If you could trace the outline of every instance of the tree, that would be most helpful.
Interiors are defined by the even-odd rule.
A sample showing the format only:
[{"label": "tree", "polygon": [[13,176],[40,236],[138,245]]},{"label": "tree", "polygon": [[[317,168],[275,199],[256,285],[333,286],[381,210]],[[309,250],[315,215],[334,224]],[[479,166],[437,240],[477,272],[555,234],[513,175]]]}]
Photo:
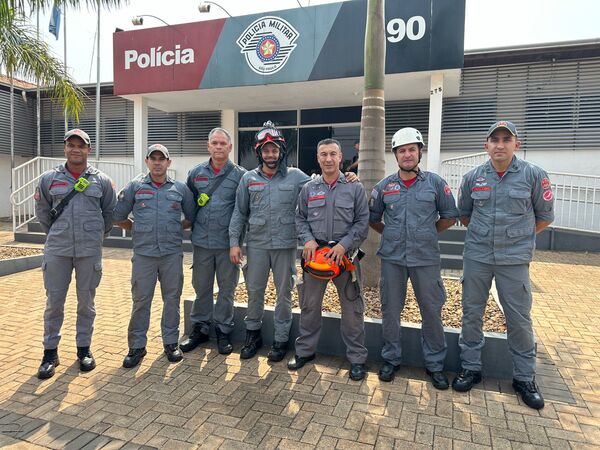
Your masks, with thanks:
[{"label": "tree", "polygon": [[116,7],[128,2],[125,0],[0,0],[0,61],[10,79],[16,77],[29,80],[37,80],[39,84],[47,90],[52,98],[61,101],[68,117],[78,120],[84,107],[83,98],[85,93],[65,71],[61,61],[52,55],[47,43],[37,37],[36,30],[29,22],[28,15],[37,11],[49,8],[53,5],[61,6],[78,7],[84,3],[88,6],[101,7]]},{"label": "tree", "polygon": [[[376,183],[384,177],[385,171],[385,107],[384,88],[386,43],[384,21],[384,0],[368,0],[365,38],[364,61],[364,89],[362,105],[359,160],[359,172],[362,183],[369,194]],[[362,268],[365,286],[375,287],[379,284],[380,272],[380,262],[376,254],[379,243],[380,235],[370,228],[368,238],[364,246],[367,255],[363,260]]]}]

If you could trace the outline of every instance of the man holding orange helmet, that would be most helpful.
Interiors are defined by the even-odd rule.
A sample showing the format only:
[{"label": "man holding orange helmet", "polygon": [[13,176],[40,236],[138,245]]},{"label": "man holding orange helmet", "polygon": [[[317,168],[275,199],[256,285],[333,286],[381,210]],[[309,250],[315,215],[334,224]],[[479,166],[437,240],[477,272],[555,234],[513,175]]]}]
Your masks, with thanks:
[{"label": "man holding orange helmet", "polygon": [[[364,303],[361,290],[360,266],[356,257],[350,262],[347,255],[355,255],[359,245],[367,238],[369,211],[365,192],[362,184],[349,182],[339,169],[342,158],[341,144],[335,139],[324,139],[317,145],[317,159],[323,174],[308,182],[301,190],[296,211],[296,225],[299,239],[304,246],[303,253],[305,268],[309,275],[303,275],[303,281],[298,287],[301,311],[299,333],[295,344],[296,354],[288,363],[289,370],[297,370],[313,359],[320,335],[322,300],[330,278],[337,288],[342,310],[341,329],[342,338],[347,348],[347,357],[351,364],[349,375],[352,380],[362,380],[366,374],[367,349],[364,345]],[[332,243],[326,247],[319,247],[319,242]],[[311,261],[320,263],[310,267]]]}]

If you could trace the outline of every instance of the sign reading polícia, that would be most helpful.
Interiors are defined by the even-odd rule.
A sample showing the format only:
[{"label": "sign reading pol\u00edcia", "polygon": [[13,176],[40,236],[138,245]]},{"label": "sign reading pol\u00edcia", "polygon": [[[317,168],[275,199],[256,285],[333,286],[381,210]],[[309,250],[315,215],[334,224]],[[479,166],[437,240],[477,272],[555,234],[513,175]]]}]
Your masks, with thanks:
[{"label": "sign reading pol\u00edcia", "polygon": [[271,16],[265,16],[256,20],[245,29],[238,38],[236,42],[245,58],[248,65],[255,73],[263,75],[275,73],[282,69],[288,60],[291,54],[296,47],[295,43],[299,36],[298,32],[290,23],[279,17]]}]

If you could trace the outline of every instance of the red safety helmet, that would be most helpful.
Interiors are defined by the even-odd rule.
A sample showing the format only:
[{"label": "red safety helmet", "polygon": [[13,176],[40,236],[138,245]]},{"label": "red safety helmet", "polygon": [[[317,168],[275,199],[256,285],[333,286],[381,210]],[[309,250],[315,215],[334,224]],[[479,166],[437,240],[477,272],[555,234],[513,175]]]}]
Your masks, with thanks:
[{"label": "red safety helmet", "polygon": [[339,265],[335,262],[325,257],[325,254],[331,250],[331,246],[323,246],[316,250],[313,260],[305,261],[303,258],[301,262],[303,270],[318,279],[331,280],[341,275],[345,270],[344,265]]},{"label": "red safety helmet", "polygon": [[[335,243],[331,243],[329,244],[320,246],[315,252],[314,260],[306,261],[302,257],[301,261],[301,265],[304,271],[316,278],[326,280],[332,280],[338,277],[346,271],[351,272],[357,269],[356,268],[350,259],[345,255],[343,256],[341,264],[338,264],[331,259],[325,257],[325,254],[329,252]],[[363,256],[361,255],[359,259]]]},{"label": "red safety helmet", "polygon": [[282,153],[285,151],[285,140],[283,136],[279,130],[275,126],[272,121],[268,121],[263,124],[263,128],[256,133],[255,138],[255,144],[254,148],[257,152],[266,142],[272,142],[277,145]]}]

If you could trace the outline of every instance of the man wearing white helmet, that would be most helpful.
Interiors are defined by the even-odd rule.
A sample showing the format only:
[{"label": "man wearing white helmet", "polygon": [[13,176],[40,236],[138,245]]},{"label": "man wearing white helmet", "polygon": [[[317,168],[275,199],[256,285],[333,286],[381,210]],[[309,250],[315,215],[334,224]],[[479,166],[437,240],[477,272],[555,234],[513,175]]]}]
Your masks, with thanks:
[{"label": "man wearing white helmet", "polygon": [[379,380],[391,382],[401,363],[401,335],[400,316],[404,307],[408,278],[412,283],[422,317],[422,347],[426,370],[436,389],[448,389],[448,380],[443,371],[446,354],[446,345],[441,318],[441,312],[446,296],[440,273],[440,258],[438,234],[455,224],[458,213],[452,193],[446,182],[435,173],[421,171],[419,167],[424,143],[421,133],[416,128],[402,128],[394,134],[391,146],[400,170],[380,181],[373,189],[370,201],[370,226],[382,236],[380,248],[377,253],[381,260],[381,276],[380,295],[382,310],[383,347],[382,356],[384,363],[379,371]]}]

